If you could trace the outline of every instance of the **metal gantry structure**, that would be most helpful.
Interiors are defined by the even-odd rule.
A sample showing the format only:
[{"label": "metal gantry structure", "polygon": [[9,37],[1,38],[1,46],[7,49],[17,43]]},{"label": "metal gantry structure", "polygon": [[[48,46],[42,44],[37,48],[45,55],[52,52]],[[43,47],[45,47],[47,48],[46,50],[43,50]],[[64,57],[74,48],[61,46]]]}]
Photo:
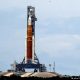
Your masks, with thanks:
[{"label": "metal gantry structure", "polygon": [[25,69],[34,69],[34,71],[36,71],[45,72],[46,70],[46,68],[44,64],[41,64],[35,52],[35,21],[37,21],[37,18],[35,16],[35,8],[31,6],[28,6],[27,9],[27,25],[26,38],[26,47],[25,56],[22,62],[13,64],[15,65],[15,71],[25,71]]}]

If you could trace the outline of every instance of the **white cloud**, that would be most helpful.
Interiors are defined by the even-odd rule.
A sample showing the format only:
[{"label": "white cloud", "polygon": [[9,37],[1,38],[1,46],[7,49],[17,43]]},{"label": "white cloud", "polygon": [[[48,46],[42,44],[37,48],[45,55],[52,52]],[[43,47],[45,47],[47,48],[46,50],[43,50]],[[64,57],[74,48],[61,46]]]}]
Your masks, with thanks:
[{"label": "white cloud", "polygon": [[12,0],[14,1],[10,0],[5,0],[7,1],[3,0],[1,1],[0,2],[0,10],[8,10],[13,8],[17,9],[15,8],[21,9],[25,9],[26,11],[25,7],[26,9],[26,6],[31,5],[35,7],[36,7],[36,12],[38,16],[39,14],[40,19],[41,17],[42,19],[44,14],[44,19],[51,17],[69,17],[73,16],[71,17],[76,16],[80,16],[80,0],[54,0],[48,1],[50,0],[34,0],[36,1],[32,0],[34,1],[30,0]]},{"label": "white cloud", "polygon": [[[41,38],[37,39],[36,48],[37,46],[36,50],[38,54],[39,55],[37,56],[42,55],[41,57],[41,61],[42,59],[42,57],[43,55],[44,61],[47,65],[49,63],[53,64],[53,61],[57,62],[56,63],[56,71],[63,74],[67,74],[70,75],[68,74],[74,75],[72,74],[77,75],[78,75],[79,71],[80,72],[79,68],[80,64],[79,65],[80,59],[80,35],[76,34],[63,34],[49,35],[46,34],[46,36]],[[47,63],[46,61],[47,59]],[[49,61],[51,62],[48,62]]]},{"label": "white cloud", "polygon": [[79,9],[80,5],[79,2],[80,4],[80,0],[51,0],[51,2],[49,2],[49,0],[40,1],[42,0],[38,1],[40,0],[36,1],[29,2],[31,3],[35,6],[40,17],[43,17],[44,14],[44,18],[54,17],[52,16],[57,17],[67,17],[80,16],[80,7]]},{"label": "white cloud", "polygon": [[[58,56],[61,56],[59,55],[62,52],[62,55],[65,55],[66,54],[66,50],[68,52],[70,51],[71,52],[77,51],[77,48],[79,49],[78,47],[76,48],[77,45],[79,46],[80,45],[80,35],[77,35],[75,34],[75,35],[61,34],[59,35],[57,34],[57,35],[49,35],[38,40],[37,44],[40,44],[37,47],[39,46],[39,49],[41,49],[42,52],[44,52],[52,56],[52,55],[56,55],[56,56],[58,55]],[[69,53],[68,54],[73,55]],[[76,56],[76,53],[75,53]],[[63,52],[65,52],[63,53]],[[53,54],[53,53],[55,53]]]},{"label": "white cloud", "polygon": [[26,0],[1,0],[0,3],[0,10],[4,10],[2,11],[6,10],[4,11],[11,10],[14,8],[15,9],[21,9],[25,7],[26,5],[25,6]]}]

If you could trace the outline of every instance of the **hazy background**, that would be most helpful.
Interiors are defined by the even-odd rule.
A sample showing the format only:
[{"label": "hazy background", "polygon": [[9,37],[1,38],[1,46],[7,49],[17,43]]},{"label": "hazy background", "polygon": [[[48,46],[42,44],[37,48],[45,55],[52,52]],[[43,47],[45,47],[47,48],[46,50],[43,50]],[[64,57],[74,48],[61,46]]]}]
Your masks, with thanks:
[{"label": "hazy background", "polygon": [[[78,75],[80,75],[80,0],[0,0],[0,71],[4,71],[11,68],[10,65],[11,64],[16,60],[17,62],[21,62],[25,54],[25,39],[26,35],[27,19],[27,6],[30,5],[35,7],[36,9],[36,16],[38,20],[36,23],[36,53],[41,63],[45,63],[47,65],[48,69],[48,71],[50,71],[49,64],[51,63],[53,68],[53,64],[55,60],[56,66],[56,72],[63,74]],[[51,69],[53,70],[52,67]]]}]

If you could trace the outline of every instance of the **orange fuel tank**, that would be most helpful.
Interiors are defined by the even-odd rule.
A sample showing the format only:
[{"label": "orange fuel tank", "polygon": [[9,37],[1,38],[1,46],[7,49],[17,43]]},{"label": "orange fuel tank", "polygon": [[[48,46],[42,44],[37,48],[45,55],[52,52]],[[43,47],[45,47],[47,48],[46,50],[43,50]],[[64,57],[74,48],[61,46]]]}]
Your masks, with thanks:
[{"label": "orange fuel tank", "polygon": [[27,54],[27,62],[31,61],[32,59],[32,25],[28,25],[27,30],[27,52],[26,50]]}]

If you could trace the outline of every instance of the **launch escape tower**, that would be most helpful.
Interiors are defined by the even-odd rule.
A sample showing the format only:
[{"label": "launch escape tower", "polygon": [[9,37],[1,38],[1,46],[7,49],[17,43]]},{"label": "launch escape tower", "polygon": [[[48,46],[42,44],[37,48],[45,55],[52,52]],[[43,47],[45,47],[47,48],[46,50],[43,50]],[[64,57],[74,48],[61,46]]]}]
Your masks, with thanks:
[{"label": "launch escape tower", "polygon": [[40,70],[38,71],[42,72],[46,71],[46,68],[44,64],[40,64],[39,60],[36,55],[35,50],[35,21],[37,21],[37,18],[35,16],[35,8],[31,6],[28,6],[27,9],[27,27],[26,40],[26,49],[25,53],[26,51],[25,56],[22,62],[20,63],[16,63],[15,66],[15,71],[25,71],[25,69],[34,69],[34,71]]}]

